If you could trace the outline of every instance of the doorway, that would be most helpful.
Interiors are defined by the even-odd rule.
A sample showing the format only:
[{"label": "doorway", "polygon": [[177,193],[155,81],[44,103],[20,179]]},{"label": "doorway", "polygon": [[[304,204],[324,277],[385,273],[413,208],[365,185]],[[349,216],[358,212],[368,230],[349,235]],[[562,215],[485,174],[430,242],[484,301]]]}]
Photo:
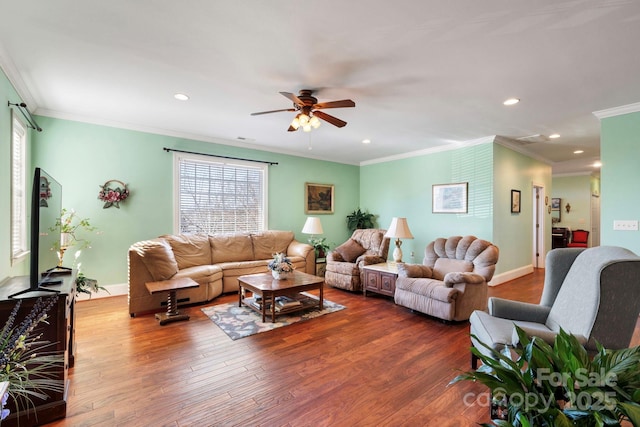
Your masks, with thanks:
[{"label": "doorway", "polygon": [[532,189],[533,198],[532,202],[533,210],[532,214],[533,220],[533,236],[532,259],[532,264],[534,268],[544,268],[545,256],[545,230],[546,232],[545,209],[549,203],[549,198],[545,193],[545,189],[543,185],[534,183]]}]

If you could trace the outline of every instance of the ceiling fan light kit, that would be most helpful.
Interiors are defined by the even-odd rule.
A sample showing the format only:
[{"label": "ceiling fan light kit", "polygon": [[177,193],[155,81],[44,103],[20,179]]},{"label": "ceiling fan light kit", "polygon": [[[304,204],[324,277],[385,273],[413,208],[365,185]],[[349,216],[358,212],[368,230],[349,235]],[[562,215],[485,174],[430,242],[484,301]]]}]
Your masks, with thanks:
[{"label": "ceiling fan light kit", "polygon": [[321,124],[320,120],[323,120],[337,127],[342,127],[346,126],[347,122],[318,110],[329,108],[340,108],[355,107],[355,102],[349,99],[319,103],[316,97],[312,96],[313,91],[308,89],[303,89],[298,96],[287,92],[279,92],[284,96],[293,102],[293,108],[267,111],[253,113],[250,115],[259,115],[277,112],[298,112],[288,127],[289,132],[296,131],[301,128],[305,132],[309,132],[313,129],[317,129]]}]

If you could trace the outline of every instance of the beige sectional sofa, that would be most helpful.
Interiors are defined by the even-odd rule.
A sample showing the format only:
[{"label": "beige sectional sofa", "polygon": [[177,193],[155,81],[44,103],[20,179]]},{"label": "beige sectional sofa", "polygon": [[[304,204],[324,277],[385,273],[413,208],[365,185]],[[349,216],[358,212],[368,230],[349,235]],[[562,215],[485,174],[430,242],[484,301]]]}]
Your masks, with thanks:
[{"label": "beige sectional sofa", "polygon": [[178,304],[190,304],[209,301],[223,293],[238,291],[238,279],[240,275],[268,272],[267,264],[275,253],[280,252],[287,254],[297,271],[315,274],[315,252],[312,246],[295,240],[294,232],[273,230],[256,233],[245,233],[230,235],[211,235],[201,234],[179,235],[166,235],[153,239],[134,243],[130,248],[128,254],[128,280],[129,312],[132,317],[137,314],[162,311],[168,296],[161,294],[150,295],[145,286],[146,282],[159,281],[175,278],[190,277],[200,285],[196,288],[186,289],[178,292]]}]

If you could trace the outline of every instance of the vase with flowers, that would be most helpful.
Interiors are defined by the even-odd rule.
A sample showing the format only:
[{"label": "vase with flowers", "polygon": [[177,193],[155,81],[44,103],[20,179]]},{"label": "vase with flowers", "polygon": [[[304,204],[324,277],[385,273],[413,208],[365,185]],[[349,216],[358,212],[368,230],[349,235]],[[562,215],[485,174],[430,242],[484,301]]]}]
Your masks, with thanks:
[{"label": "vase with flowers", "polygon": [[283,253],[276,253],[273,258],[268,264],[268,267],[271,272],[274,279],[278,280],[282,280],[286,279],[293,273],[294,269],[293,265],[290,259]]}]

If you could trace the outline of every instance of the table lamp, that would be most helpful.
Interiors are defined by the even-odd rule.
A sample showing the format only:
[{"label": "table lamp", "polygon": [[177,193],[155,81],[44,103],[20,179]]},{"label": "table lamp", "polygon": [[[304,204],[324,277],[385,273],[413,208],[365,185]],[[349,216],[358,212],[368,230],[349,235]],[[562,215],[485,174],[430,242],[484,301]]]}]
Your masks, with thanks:
[{"label": "table lamp", "polygon": [[394,217],[388,230],[385,235],[385,237],[392,238],[396,238],[396,246],[393,252],[393,256],[394,262],[398,263],[402,263],[402,254],[401,245],[402,243],[400,239],[413,239],[414,237],[409,229],[406,218]]},{"label": "table lamp", "polygon": [[323,234],[323,229],[319,218],[315,217],[308,217],[302,229],[302,233],[307,234],[316,235]]}]

